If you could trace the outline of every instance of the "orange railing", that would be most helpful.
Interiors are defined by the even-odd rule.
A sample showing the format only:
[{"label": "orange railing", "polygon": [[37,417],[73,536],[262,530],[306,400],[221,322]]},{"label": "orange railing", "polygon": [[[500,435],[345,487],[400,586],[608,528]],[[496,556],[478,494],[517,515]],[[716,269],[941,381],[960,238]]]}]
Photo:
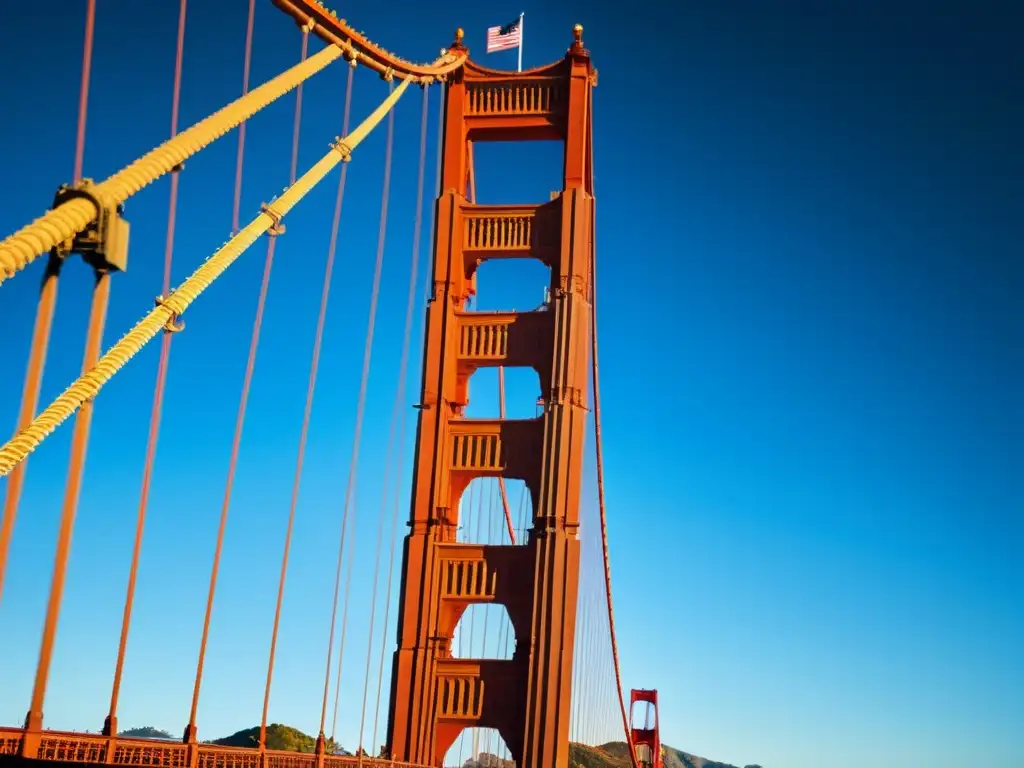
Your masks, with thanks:
[{"label": "orange railing", "polygon": [[[40,760],[88,764],[102,764],[136,766],[151,766],[155,768],[188,768],[188,744],[179,742],[150,739],[115,737],[93,734],[47,730],[42,733],[38,755]],[[195,745],[198,768],[316,768],[318,762],[315,754],[266,749],[262,755],[256,747],[230,747],[201,743]],[[323,768],[429,768],[418,764],[395,761],[385,758],[329,755],[323,758]],[[21,728],[0,727],[0,756],[14,756],[19,754],[23,733]]]}]

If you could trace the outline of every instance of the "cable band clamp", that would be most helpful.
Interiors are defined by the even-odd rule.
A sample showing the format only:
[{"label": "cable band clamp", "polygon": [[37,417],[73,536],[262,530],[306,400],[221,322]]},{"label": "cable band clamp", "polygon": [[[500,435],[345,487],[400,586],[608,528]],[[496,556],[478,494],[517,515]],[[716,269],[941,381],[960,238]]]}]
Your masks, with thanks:
[{"label": "cable band clamp", "polygon": [[184,330],[185,326],[184,320],[181,320],[177,311],[175,311],[171,303],[173,296],[169,297],[159,295],[154,299],[156,307],[162,307],[169,310],[171,314],[164,325],[163,328],[166,333],[176,333]]},{"label": "cable band clamp", "polygon": [[282,221],[283,215],[270,205],[263,203],[260,210],[262,214],[266,215],[272,219],[272,225],[267,231],[270,235],[275,236],[283,234],[286,230]]},{"label": "cable band clamp", "polygon": [[63,260],[71,254],[77,254],[97,272],[126,271],[130,226],[123,216],[123,204],[107,204],[95,192],[96,186],[91,179],[83,179],[74,185],[62,185],[56,192],[52,208],[56,209],[73,199],[82,198],[87,200],[96,208],[97,216],[85,229],[55,246],[51,252],[51,259]]},{"label": "cable band clamp", "polygon": [[344,139],[340,137],[336,137],[335,142],[331,144],[331,148],[340,154],[343,162],[350,162],[353,149],[348,145]]}]

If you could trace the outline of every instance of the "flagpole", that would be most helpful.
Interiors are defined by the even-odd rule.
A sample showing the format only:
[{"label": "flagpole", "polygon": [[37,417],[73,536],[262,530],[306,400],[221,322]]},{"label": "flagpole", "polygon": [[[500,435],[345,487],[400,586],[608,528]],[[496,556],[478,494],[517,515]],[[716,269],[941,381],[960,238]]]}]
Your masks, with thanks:
[{"label": "flagpole", "polygon": [[523,41],[523,24],[525,12],[521,12],[519,19],[519,30],[520,40],[518,48],[518,59],[517,72],[522,73]]}]

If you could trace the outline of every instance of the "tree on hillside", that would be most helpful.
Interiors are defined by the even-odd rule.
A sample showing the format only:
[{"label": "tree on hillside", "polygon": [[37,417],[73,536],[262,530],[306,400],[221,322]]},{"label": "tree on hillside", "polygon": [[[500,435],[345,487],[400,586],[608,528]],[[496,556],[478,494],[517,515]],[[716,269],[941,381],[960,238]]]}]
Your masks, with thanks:
[{"label": "tree on hillside", "polygon": [[[271,750],[310,753],[315,752],[316,738],[291,727],[275,723],[267,726],[266,747]],[[259,727],[252,727],[235,733],[227,737],[216,740],[212,743],[223,746],[246,747],[254,748],[258,746],[259,738]],[[329,755],[337,754],[340,749],[338,745],[330,739],[325,740],[325,752]]]},{"label": "tree on hillside", "polygon": [[119,736],[127,738],[142,738],[168,740],[175,740],[174,736],[167,732],[150,726],[138,727],[125,730],[120,732]]}]

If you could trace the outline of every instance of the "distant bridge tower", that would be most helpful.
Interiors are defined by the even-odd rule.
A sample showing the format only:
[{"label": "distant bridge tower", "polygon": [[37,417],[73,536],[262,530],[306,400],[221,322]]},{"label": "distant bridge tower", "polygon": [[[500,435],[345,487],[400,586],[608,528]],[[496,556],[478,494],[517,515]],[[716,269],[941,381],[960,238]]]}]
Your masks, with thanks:
[{"label": "distant bridge tower", "polygon": [[[632,689],[630,700],[630,731],[635,753],[640,768],[663,768],[663,755],[658,722],[658,696],[656,690]],[[636,721],[636,704],[645,704],[643,722],[639,727]]]},{"label": "distant bridge tower", "polygon": [[[446,81],[441,190],[436,207],[432,297],[427,310],[424,364],[410,520],[404,547],[397,648],[393,669],[388,740],[392,759],[438,765],[465,727],[497,728],[519,768],[566,768],[569,757],[569,723],[580,553],[578,527],[588,382],[593,216],[590,103],[596,76],[577,25],[574,43],[560,62],[518,74],[486,69],[469,61]],[[563,189],[548,202],[533,205],[487,206],[468,203],[465,195],[472,141],[564,140]],[[455,543],[460,501],[471,481],[484,476],[524,480],[532,499],[533,515],[528,541],[513,547]],[[466,309],[479,263],[497,258],[535,258],[551,268],[551,302],[544,312],[471,312]],[[545,413],[534,419],[464,419],[470,377],[479,367],[531,367],[539,373]],[[503,604],[515,629],[516,645],[512,660],[455,659],[451,651],[453,631],[470,604]],[[452,48],[463,50],[461,30]]]}]

